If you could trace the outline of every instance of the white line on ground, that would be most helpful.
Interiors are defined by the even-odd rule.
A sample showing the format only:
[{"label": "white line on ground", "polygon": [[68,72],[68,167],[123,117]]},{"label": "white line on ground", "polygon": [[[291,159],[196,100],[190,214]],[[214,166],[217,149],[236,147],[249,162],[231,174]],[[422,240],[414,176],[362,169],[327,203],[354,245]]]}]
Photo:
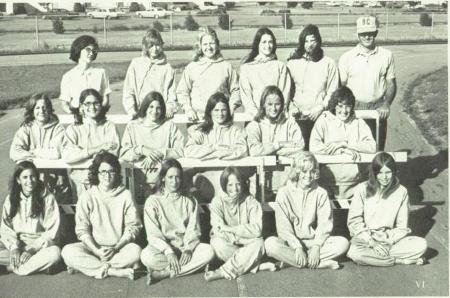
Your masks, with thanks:
[{"label": "white line on ground", "polygon": [[247,288],[242,278],[243,277],[237,277],[236,282],[237,282],[238,292],[239,297],[248,297],[248,293]]}]

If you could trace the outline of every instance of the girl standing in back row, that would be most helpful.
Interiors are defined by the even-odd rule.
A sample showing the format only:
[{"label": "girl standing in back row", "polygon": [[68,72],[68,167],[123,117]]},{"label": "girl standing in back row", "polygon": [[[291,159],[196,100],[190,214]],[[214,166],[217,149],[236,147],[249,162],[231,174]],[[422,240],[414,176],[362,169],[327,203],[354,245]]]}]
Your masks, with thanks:
[{"label": "girl standing in back row", "polygon": [[184,71],[177,88],[177,95],[178,99],[189,119],[194,122],[202,119],[207,101],[213,93],[220,92],[226,95],[230,100],[230,104],[231,112],[233,112],[239,101],[239,94],[238,77],[230,62],[225,61],[220,51],[220,44],[216,32],[212,29],[206,26],[199,34],[197,42],[194,47],[195,55],[192,62],[187,65]]},{"label": "girl standing in back row", "polygon": [[159,32],[153,28],[147,31],[142,40],[142,53],[141,57],[134,58],[130,64],[124,82],[122,103],[127,115],[134,116],[138,113],[143,100],[150,92],[154,91],[160,93],[163,97],[167,109],[166,116],[170,119],[178,108],[175,91],[175,71],[167,61],[163,48],[164,43]]},{"label": "girl standing in back row", "polygon": [[270,29],[264,27],[259,29],[256,33],[253,42],[251,51],[243,60],[240,70],[240,77],[239,81],[240,91],[240,98],[246,113],[253,117],[257,114],[262,93],[265,87],[271,85],[275,85],[282,91],[284,99],[286,100],[285,107],[289,106],[291,79],[286,65],[277,59],[276,52],[277,46],[276,39],[273,33]]}]

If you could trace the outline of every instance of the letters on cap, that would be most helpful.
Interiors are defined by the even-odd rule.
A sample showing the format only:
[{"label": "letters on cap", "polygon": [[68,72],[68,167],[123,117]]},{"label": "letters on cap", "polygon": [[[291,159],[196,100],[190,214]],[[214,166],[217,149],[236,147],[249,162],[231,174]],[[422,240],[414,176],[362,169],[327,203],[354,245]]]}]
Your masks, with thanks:
[{"label": "letters on cap", "polygon": [[357,19],[357,33],[360,33],[373,32],[377,31],[377,25],[376,18],[372,16],[363,16]]}]

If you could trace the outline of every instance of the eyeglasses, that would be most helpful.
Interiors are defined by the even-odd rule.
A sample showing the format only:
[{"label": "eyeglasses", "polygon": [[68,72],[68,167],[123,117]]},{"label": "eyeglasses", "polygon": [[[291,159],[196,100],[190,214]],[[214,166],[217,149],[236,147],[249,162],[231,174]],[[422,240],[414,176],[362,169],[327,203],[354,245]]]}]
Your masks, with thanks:
[{"label": "eyeglasses", "polygon": [[84,102],[83,105],[87,107],[91,106],[100,107],[101,104],[98,102]]},{"label": "eyeglasses", "polygon": [[83,49],[88,53],[92,53],[94,54],[98,53],[98,49],[86,47],[86,48]]},{"label": "eyeglasses", "polygon": [[110,171],[104,170],[100,171],[99,170],[98,174],[104,176],[113,176],[117,174],[117,172],[113,170],[108,170]]}]

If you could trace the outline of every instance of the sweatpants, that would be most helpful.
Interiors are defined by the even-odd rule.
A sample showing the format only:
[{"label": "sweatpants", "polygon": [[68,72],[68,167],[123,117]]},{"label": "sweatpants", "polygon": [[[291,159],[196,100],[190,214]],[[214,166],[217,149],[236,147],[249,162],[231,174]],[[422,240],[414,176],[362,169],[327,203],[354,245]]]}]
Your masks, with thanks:
[{"label": "sweatpants", "polygon": [[369,247],[366,243],[358,239],[353,238],[351,242],[350,248],[347,254],[348,257],[358,264],[362,265],[381,266],[391,266],[395,264],[395,259],[399,259],[409,261],[414,261],[420,258],[425,252],[427,248],[427,243],[425,239],[417,236],[408,236],[395,243],[389,250],[389,255],[383,256],[377,253],[374,249]]},{"label": "sweatpants", "polygon": [[[61,251],[59,247],[54,245],[47,247],[43,248],[38,251],[25,263],[21,265],[16,269],[12,271],[18,275],[23,276],[31,274],[37,272],[43,271],[55,264],[58,263],[61,258]],[[10,251],[4,247],[0,240],[0,265],[6,266],[10,265]]]},{"label": "sweatpants", "polygon": [[261,238],[256,238],[252,241],[242,246],[235,245],[224,239],[219,237],[213,237],[210,241],[211,244],[217,257],[225,262],[220,268],[226,279],[234,279],[244,274],[258,266],[261,259],[264,254],[264,240]]},{"label": "sweatpants", "polygon": [[[295,249],[289,246],[287,242],[283,240],[278,237],[273,236],[266,239],[265,244],[265,249],[267,255],[276,259],[282,261],[295,267],[299,267],[296,262]],[[346,253],[349,247],[349,243],[347,239],[343,237],[339,236],[329,236],[320,249],[320,262],[336,258]],[[303,244],[309,249],[313,244],[313,240],[302,240]]]},{"label": "sweatpants", "polygon": [[[192,257],[190,261],[186,264],[181,266],[181,269],[178,275],[179,276],[187,275],[195,272],[203,267],[209,263],[214,257],[214,252],[212,248],[209,244],[201,243],[196,246],[196,247],[192,253]],[[150,270],[159,271],[167,269],[169,267],[169,263],[165,254],[152,246],[148,245],[147,247],[142,250],[141,257],[141,262]],[[180,250],[172,247],[172,248],[179,259],[181,254]]]},{"label": "sweatpants", "polygon": [[107,277],[107,272],[110,267],[118,269],[127,268],[132,268],[137,269],[139,266],[139,260],[141,249],[136,243],[129,243],[126,245],[112,257],[109,261],[103,262],[89,250],[85,246],[82,242],[77,242],[65,246],[62,251],[62,256],[67,266],[72,268],[88,276],[100,279]]}]

